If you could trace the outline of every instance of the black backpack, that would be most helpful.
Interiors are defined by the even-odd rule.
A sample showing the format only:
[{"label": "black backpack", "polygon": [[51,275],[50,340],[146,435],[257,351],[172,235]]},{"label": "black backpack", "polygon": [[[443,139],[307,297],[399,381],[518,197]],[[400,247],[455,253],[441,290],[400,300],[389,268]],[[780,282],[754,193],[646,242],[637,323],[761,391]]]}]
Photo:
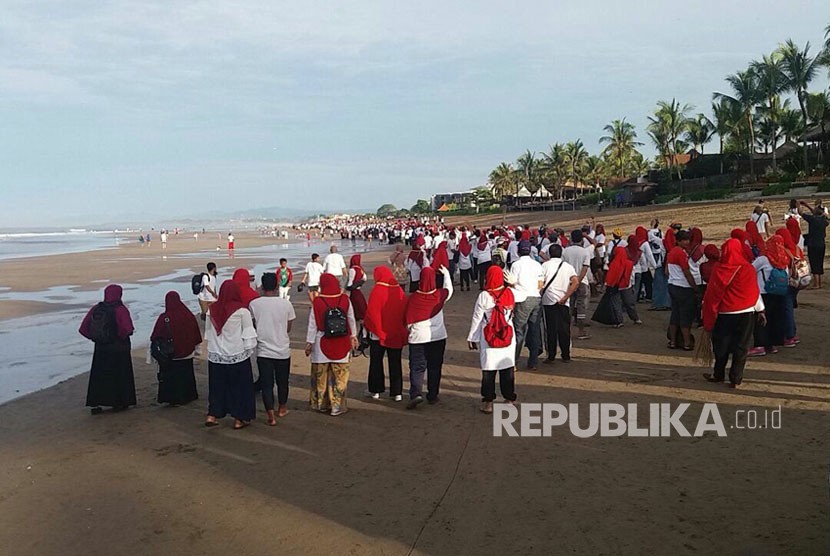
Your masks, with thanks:
[{"label": "black backpack", "polygon": [[206,273],[199,273],[201,274],[194,275],[191,280],[191,285],[192,291],[194,295],[199,295],[202,291],[203,287],[202,285],[203,277],[206,276]]},{"label": "black backpack", "polygon": [[324,337],[331,338],[336,338],[346,336],[349,334],[349,329],[347,315],[338,305],[333,307],[328,307],[324,315]]},{"label": "black backpack", "polygon": [[117,338],[117,331],[114,307],[102,302],[97,304],[92,310],[90,328],[90,337],[95,343],[106,344],[112,343]]}]

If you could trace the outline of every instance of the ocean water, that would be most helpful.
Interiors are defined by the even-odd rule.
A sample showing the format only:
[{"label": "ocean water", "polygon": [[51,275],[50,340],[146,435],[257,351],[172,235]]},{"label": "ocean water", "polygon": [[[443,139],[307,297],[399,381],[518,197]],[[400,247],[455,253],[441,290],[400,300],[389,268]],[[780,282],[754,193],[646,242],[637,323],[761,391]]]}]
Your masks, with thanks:
[{"label": "ocean water", "polygon": [[[31,316],[0,321],[0,404],[16,398],[48,387],[89,370],[94,345],[77,333],[81,320],[91,306],[101,300],[106,281],[96,281],[97,290],[83,291],[80,285],[64,285],[37,292],[16,292],[0,287],[0,300],[36,301],[55,304],[55,311]],[[174,289],[194,313],[198,312],[198,303],[190,288],[193,258],[208,259],[206,251],[170,257],[182,260],[183,268],[133,283],[121,283],[124,290],[123,299],[131,313],[135,328],[132,340],[133,348],[146,348],[156,318],[163,310],[165,293]],[[220,269],[219,282],[231,278],[234,268],[245,267],[255,275],[257,284],[262,273],[274,270],[280,257],[286,257],[295,273],[295,285],[301,279],[304,266],[314,251],[323,256],[328,252],[329,243],[297,243],[238,250],[232,261],[224,251],[213,257]],[[345,257],[356,252],[364,253],[370,251],[362,241],[354,246],[344,241],[339,247]],[[292,297],[306,301],[305,294],[296,293],[296,286]],[[374,243],[372,251],[385,248]],[[83,406],[85,400],[79,398],[78,405]]]},{"label": "ocean water", "polygon": [[65,230],[65,231],[17,232],[0,233],[0,260],[6,260],[27,257],[84,252],[115,247],[127,240],[121,232],[109,231]]}]

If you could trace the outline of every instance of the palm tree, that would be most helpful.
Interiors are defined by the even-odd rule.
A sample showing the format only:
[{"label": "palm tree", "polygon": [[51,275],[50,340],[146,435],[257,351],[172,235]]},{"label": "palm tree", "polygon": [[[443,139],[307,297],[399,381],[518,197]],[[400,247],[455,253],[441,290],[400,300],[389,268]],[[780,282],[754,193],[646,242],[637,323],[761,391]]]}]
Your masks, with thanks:
[{"label": "palm tree", "polygon": [[694,119],[690,119],[687,125],[687,129],[685,133],[685,140],[693,145],[696,150],[703,155],[705,144],[710,141],[715,131],[715,127],[711,120],[700,112]]},{"label": "palm tree", "polygon": [[564,145],[560,143],[556,143],[551,145],[548,152],[541,153],[540,167],[539,169],[542,176],[542,181],[543,185],[547,191],[561,198],[561,191],[564,177],[567,173],[565,168],[564,155]]},{"label": "palm tree", "polygon": [[500,200],[514,191],[514,184],[516,180],[515,171],[514,167],[509,163],[501,162],[499,166],[490,173],[489,178],[489,182],[493,188],[494,197]]},{"label": "palm tree", "polygon": [[626,163],[636,151],[636,147],[643,143],[636,141],[637,135],[634,126],[623,118],[622,120],[615,120],[604,127],[604,131],[609,133],[598,140],[600,144],[608,143],[602,154],[615,161],[617,173],[617,177],[625,177],[626,171]]},{"label": "palm tree", "polygon": [[593,184],[595,188],[600,187],[607,177],[609,168],[605,161],[600,156],[589,156],[585,165],[585,177],[587,181]]},{"label": "palm tree", "polygon": [[754,109],[761,97],[757,74],[751,69],[727,76],[726,80],[733,89],[733,95],[716,92],[712,95],[715,100],[725,100],[740,108],[741,114],[749,132],[748,143],[748,150],[750,165],[750,178],[755,180],[754,163],[755,140],[754,121]]},{"label": "palm tree", "polygon": [[[809,55],[810,43],[806,44],[802,51],[792,40],[788,40],[778,49],[783,61],[783,71],[786,78],[786,89],[795,93],[801,112],[805,131],[807,129],[808,117],[806,105],[807,97],[807,87],[814,78],[818,69],[818,60]],[[806,174],[808,164],[806,142],[802,137],[803,155],[803,169]]]},{"label": "palm tree", "polygon": [[538,161],[535,157],[535,153],[528,150],[516,160],[519,181],[518,179],[518,185],[523,185],[531,194],[531,199],[539,190],[541,186],[540,178],[538,170]]},{"label": "palm tree", "polygon": [[780,108],[780,94],[786,89],[787,79],[783,69],[784,63],[779,51],[768,55],[764,55],[761,61],[752,62],[751,67],[758,77],[759,88],[767,103],[762,112],[764,112],[768,123],[765,126],[772,151],[772,165],[773,171],[777,171],[776,146],[777,148],[778,119],[781,113]]},{"label": "palm tree", "polygon": [[680,138],[688,126],[688,112],[692,109],[691,105],[678,103],[674,98],[670,103],[663,101],[659,101],[654,115],[649,117],[650,122],[647,128],[650,136],[657,146],[665,162],[666,167],[670,169],[677,166],[678,179],[682,178],[680,169],[676,164],[676,156],[680,151],[685,149],[686,145]]},{"label": "palm tree", "polygon": [[574,198],[578,197],[578,185],[583,179],[586,169],[589,155],[580,139],[575,140],[577,141],[568,142],[565,147],[564,152],[564,160],[568,170],[568,174],[573,183],[574,191]]},{"label": "palm tree", "polygon": [[826,136],[826,125],[830,117],[830,93],[824,92],[812,93],[808,94],[806,105],[809,116],[815,125],[819,126],[822,132],[822,141],[819,142],[819,160],[823,160],[823,150],[822,145],[823,141]]},{"label": "palm tree", "polygon": [[780,119],[781,136],[787,141],[796,142],[804,131],[801,115],[798,109],[788,109],[789,102],[782,103],[782,112]]}]

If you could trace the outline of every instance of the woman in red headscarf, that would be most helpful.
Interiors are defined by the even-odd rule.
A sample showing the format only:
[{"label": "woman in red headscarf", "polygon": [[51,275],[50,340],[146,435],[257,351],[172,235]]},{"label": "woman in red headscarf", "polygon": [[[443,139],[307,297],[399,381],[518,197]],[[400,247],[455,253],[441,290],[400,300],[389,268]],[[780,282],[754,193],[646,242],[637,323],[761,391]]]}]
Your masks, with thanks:
[{"label": "woman in red headscarf", "polygon": [[373,273],[375,284],[369,297],[364,325],[369,334],[370,351],[369,356],[368,387],[369,396],[377,400],[385,390],[383,359],[385,354],[389,364],[390,397],[395,401],[402,401],[402,348],[407,344],[408,332],[405,319],[406,296],[389,267],[377,266]]},{"label": "woman in red headscarf", "polygon": [[746,240],[749,244],[754,256],[756,257],[762,255],[764,252],[765,243],[763,238],[759,232],[757,225],[754,221],[750,220],[745,224]]},{"label": "woman in red headscarf", "polygon": [[251,287],[252,278],[248,270],[244,268],[239,268],[234,273],[232,279],[238,286],[241,300],[244,307],[248,308],[250,301],[259,297],[259,295],[256,290]]},{"label": "woman in red headscarf", "polygon": [[[405,319],[408,329],[410,380],[410,401],[406,408],[413,409],[423,401],[423,387],[424,375],[427,374],[427,400],[432,404],[437,403],[440,387],[440,382],[447,336],[443,312],[444,305],[452,296],[453,291],[451,281],[447,279],[443,289],[438,289],[434,269],[427,267],[422,271],[419,289],[408,299],[405,314]],[[446,278],[449,272],[445,267],[441,269]]]},{"label": "woman in red headscarf", "polygon": [[[790,287],[783,307],[784,333],[785,341],[783,347],[795,347],[800,341],[797,334],[797,325],[795,319],[794,309],[798,307],[798,291],[795,287]],[[793,234],[789,224],[787,229],[780,228],[775,232],[775,236],[780,238],[783,244],[784,251],[791,263],[796,259],[803,259],[804,255],[803,251],[793,240]],[[798,233],[800,236],[800,227]]]},{"label": "woman in red headscarf", "polygon": [[720,252],[717,246],[713,244],[708,244],[703,248],[703,253],[706,258],[706,261],[700,265],[700,270],[701,278],[705,284],[708,284],[715,266],[719,260],[720,256]]},{"label": "woman in red headscarf", "polygon": [[81,324],[79,331],[84,337],[94,342],[94,350],[89,379],[86,404],[94,415],[102,412],[102,406],[107,406],[119,411],[136,404],[134,376],[132,364],[130,338],[134,328],[129,311],[122,301],[122,286],[113,284],[105,288],[103,302],[98,303],[87,313]]},{"label": "woman in red headscarf", "polygon": [[433,252],[433,259],[430,266],[436,271],[437,286],[439,289],[443,288],[444,275],[440,271],[441,267],[449,269],[450,265],[449,256],[447,247],[448,243],[443,240]]},{"label": "woman in red headscarf", "polygon": [[730,238],[738,240],[740,244],[742,252],[745,258],[748,262],[752,262],[754,260],[755,256],[749,244],[747,233],[739,228],[731,230]]},{"label": "woman in red headscarf", "polygon": [[[516,335],[513,326],[513,313],[515,302],[512,290],[504,286],[503,270],[497,266],[490,266],[485,279],[485,290],[479,294],[473,312],[471,326],[468,336],[468,345],[471,350],[479,350],[482,373],[481,389],[482,405],[481,411],[488,414],[493,412],[493,402],[496,397],[495,385],[498,372],[501,395],[507,403],[512,403],[516,400],[514,375],[516,351]],[[494,320],[496,312],[500,312],[504,317],[504,326],[502,330],[496,331],[507,345],[496,347],[488,345],[486,329],[488,324],[500,322]]]},{"label": "woman in red headscarf", "polygon": [[240,429],[248,426],[255,416],[255,397],[251,359],[257,345],[257,337],[251,314],[244,304],[237,281],[231,280],[222,284],[217,302],[211,305],[205,335],[208,350],[209,392],[207,426],[214,426],[218,424],[217,420],[229,414],[235,419],[233,428]]},{"label": "woman in red headscarf", "polygon": [[413,292],[417,291],[422,270],[429,265],[429,260],[424,251],[425,241],[422,235],[419,235],[415,242],[413,247],[409,254],[404,266],[408,272],[410,277],[409,286],[409,291]]},{"label": "woman in red headscarf", "polygon": [[359,326],[366,313],[366,300],[361,289],[366,280],[366,276],[361,264],[361,254],[354,254],[350,260],[350,266],[346,290],[350,292],[350,299],[355,314],[355,318]]},{"label": "woman in red headscarf", "polygon": [[775,346],[785,345],[790,348],[785,337],[786,314],[785,305],[788,301],[789,291],[789,274],[790,258],[785,249],[783,239],[777,235],[773,235],[766,243],[765,253],[757,257],[752,264],[755,269],[759,288],[766,310],[766,324],[755,326],[755,340],[754,347],[749,352],[749,356],[761,356],[779,352]]},{"label": "woman in red headscarf", "polygon": [[357,328],[354,310],[348,296],[342,292],[338,278],[327,273],[321,276],[320,287],[320,294],[313,302],[307,330],[305,354],[311,357],[311,370],[310,407],[314,410],[330,413],[333,417],[347,412],[346,391],[349,379],[351,350],[358,347]]},{"label": "woman in red headscarf", "polygon": [[150,338],[151,342],[161,340],[172,340],[172,357],[158,360],[159,374],[158,402],[174,405],[186,404],[199,398],[194,373],[193,358],[196,347],[202,342],[202,335],[196,318],[183,302],[177,292],[169,291],[165,298],[165,310],[157,319]]},{"label": "woman in red headscarf", "polygon": [[458,266],[460,274],[460,290],[464,292],[466,284],[466,291],[470,291],[471,282],[471,278],[473,271],[473,261],[471,256],[472,248],[466,233],[462,230],[458,248]]},{"label": "woman in red headscarf", "polygon": [[764,304],[761,298],[755,270],[745,257],[740,241],[733,238],[724,243],[718,265],[714,269],[703,302],[703,326],[705,331],[710,334],[715,360],[713,373],[705,376],[710,382],[723,382],[725,378],[726,366],[731,354],[732,360],[729,375],[731,387],[735,388],[741,384],[748,353],[753,341],[755,320],[765,324]]},{"label": "woman in red headscarf", "polygon": [[477,266],[479,287],[480,291],[484,290],[485,279],[487,271],[492,264],[492,245],[485,229],[483,230],[479,236],[476,249],[477,259]]},{"label": "woman in red headscarf", "polygon": [[800,223],[798,219],[794,218],[788,218],[786,221],[786,230],[789,234],[794,244],[799,248],[803,250],[804,244],[804,237],[802,233]]},{"label": "woman in red headscarf", "polygon": [[623,308],[635,324],[642,324],[636,310],[636,300],[634,290],[634,269],[635,265],[627,254],[627,249],[623,247],[616,247],[605,278],[605,291],[592,317],[593,321],[614,326],[616,328],[622,327],[624,319]]}]

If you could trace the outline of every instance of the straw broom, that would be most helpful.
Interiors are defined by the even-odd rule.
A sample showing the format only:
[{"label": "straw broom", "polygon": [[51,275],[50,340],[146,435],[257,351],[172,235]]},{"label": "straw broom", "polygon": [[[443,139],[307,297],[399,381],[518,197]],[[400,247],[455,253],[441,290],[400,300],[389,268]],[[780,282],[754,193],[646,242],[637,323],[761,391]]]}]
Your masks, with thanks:
[{"label": "straw broom", "polygon": [[699,341],[696,343],[692,361],[704,367],[711,367],[713,363],[714,357],[710,331],[703,330],[700,335]]}]

